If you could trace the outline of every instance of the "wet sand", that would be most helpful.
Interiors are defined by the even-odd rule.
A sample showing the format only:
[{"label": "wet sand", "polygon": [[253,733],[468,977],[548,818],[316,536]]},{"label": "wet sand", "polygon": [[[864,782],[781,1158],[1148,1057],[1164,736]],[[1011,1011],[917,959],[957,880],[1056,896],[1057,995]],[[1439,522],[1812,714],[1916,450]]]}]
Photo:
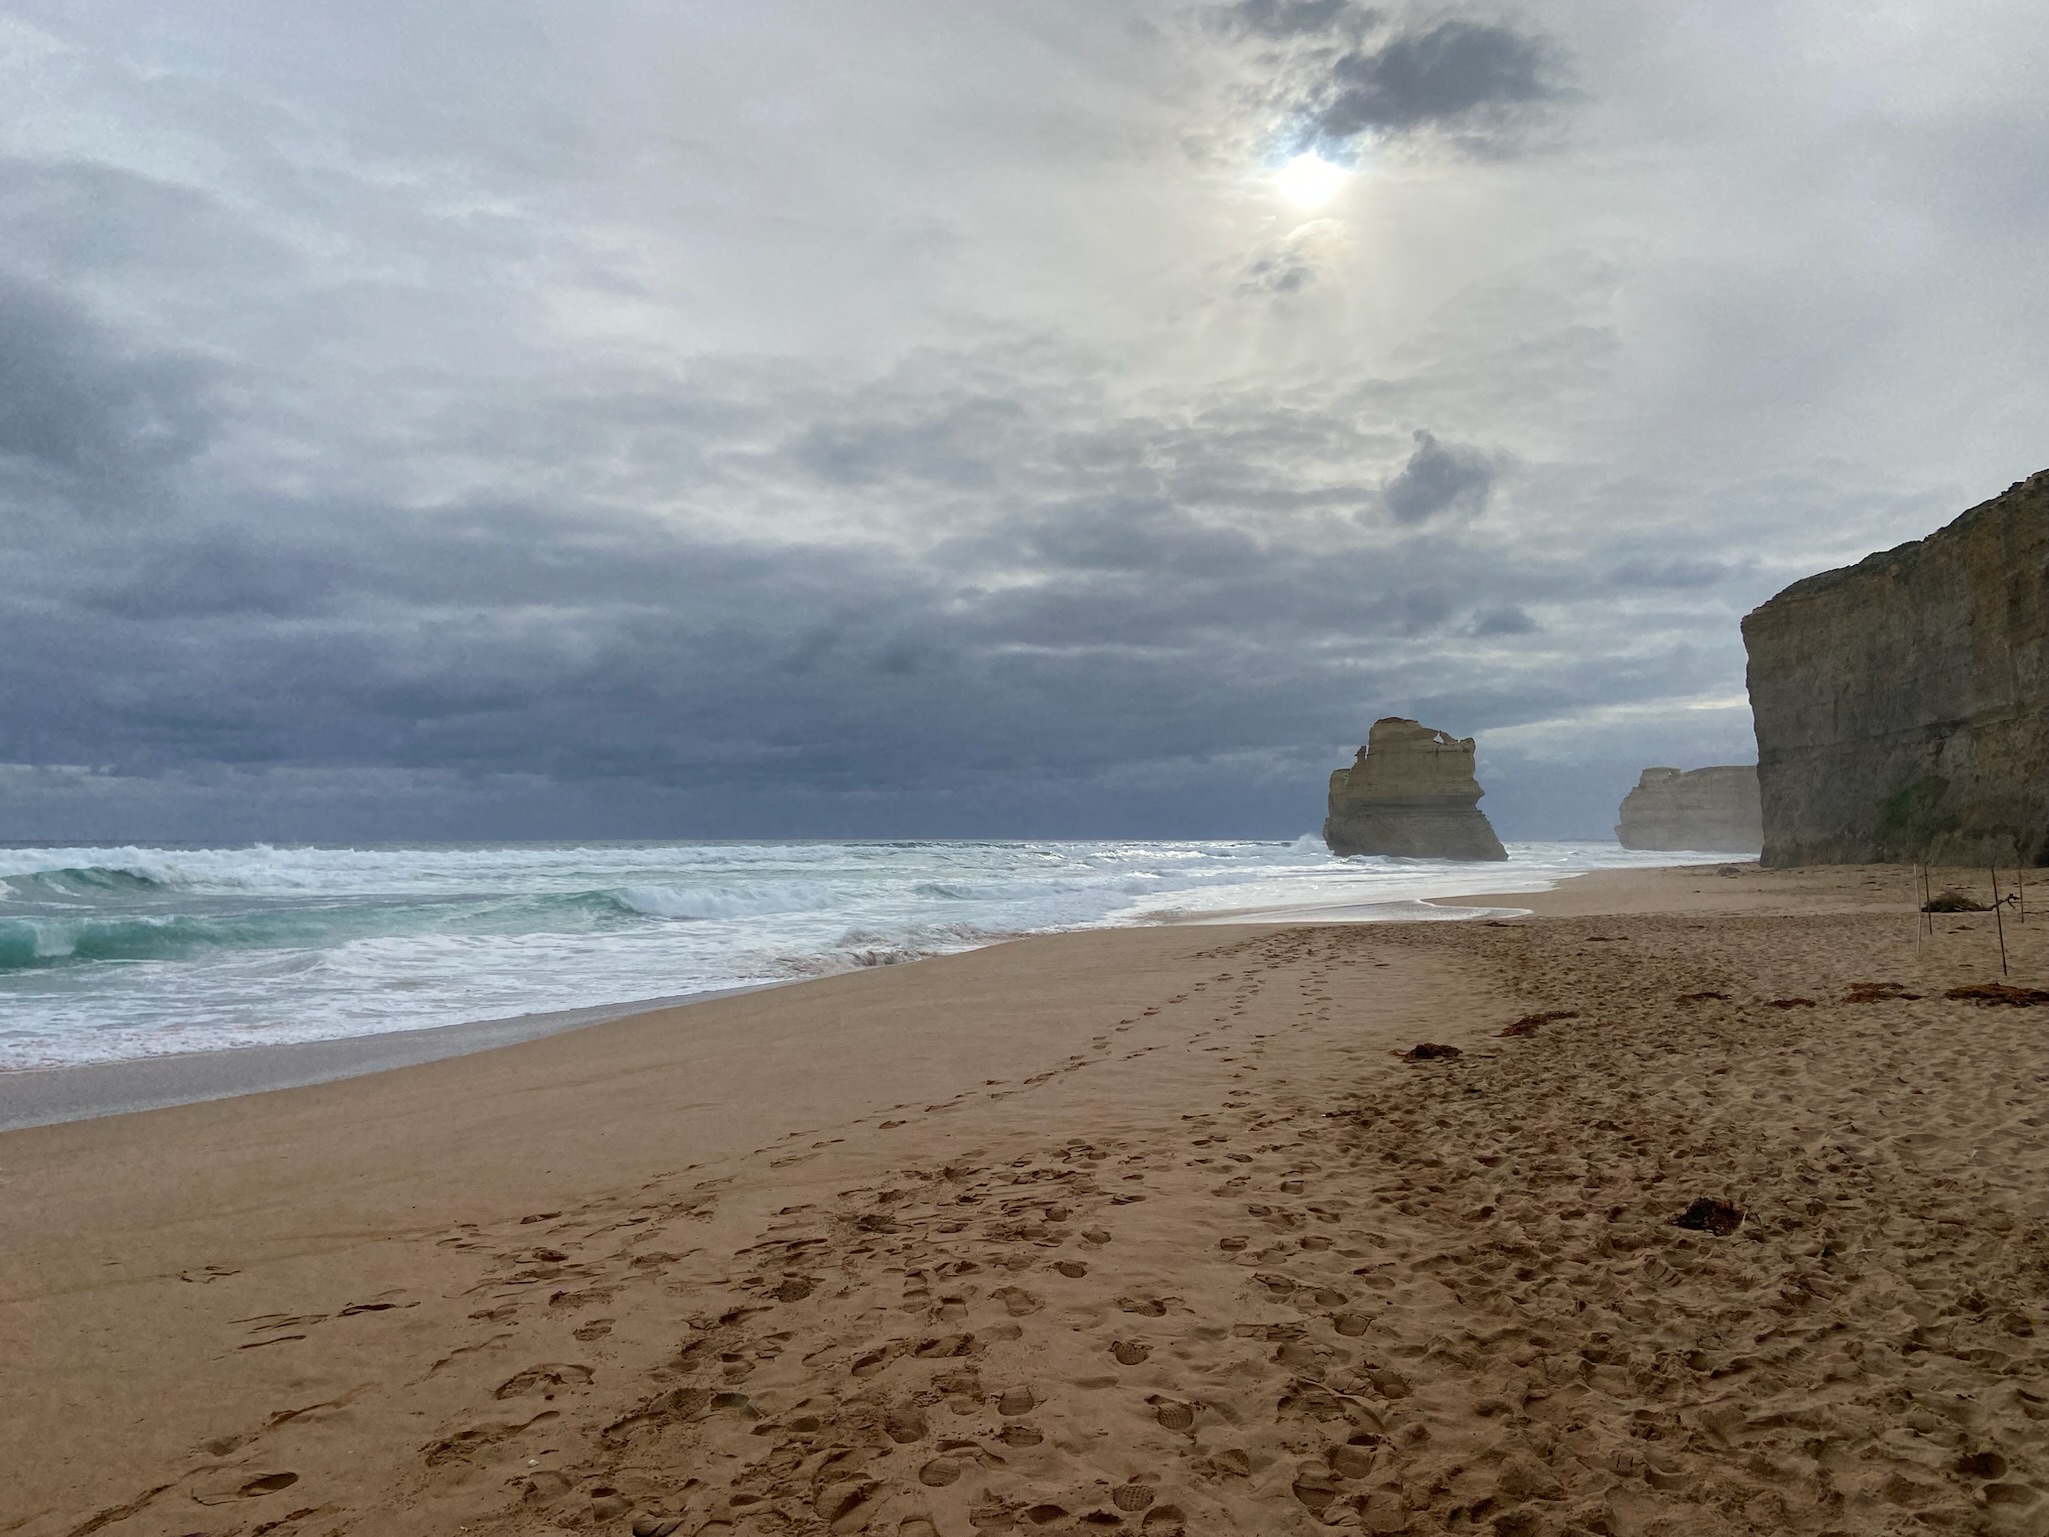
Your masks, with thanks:
[{"label": "wet sand", "polygon": [[246,1047],[45,1069],[0,1072],[0,1131],[150,1110],[329,1082],[493,1049],[667,1007],[755,990],[737,987],[672,998],[650,999],[339,1039]]},{"label": "wet sand", "polygon": [[[1485,899],[1535,915],[1465,923],[1192,926],[1065,935],[674,1009],[364,1078],[0,1135],[0,1532],[32,1534],[789,1533],[1172,1532],[2036,1532],[2049,1512],[2049,1125],[2049,1011],[1943,998],[2000,975],[1990,917],[1943,918],[1917,949],[1902,871],[1715,872],[1711,869],[1589,876],[1550,893]],[[2049,988],[2049,922],[2009,928],[2013,984]]]}]

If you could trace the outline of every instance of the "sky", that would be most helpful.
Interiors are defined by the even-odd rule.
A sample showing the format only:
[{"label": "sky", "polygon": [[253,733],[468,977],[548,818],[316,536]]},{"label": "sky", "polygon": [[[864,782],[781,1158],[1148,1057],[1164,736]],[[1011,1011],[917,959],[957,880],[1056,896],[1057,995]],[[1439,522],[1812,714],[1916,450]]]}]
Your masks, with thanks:
[{"label": "sky", "polygon": [[1641,767],[1753,761],[1739,617],[1791,581],[1928,532],[2048,462],[2049,33],[2031,0],[1373,6],[1342,0],[1128,3],[1117,0],[749,0],[748,5],[502,0],[0,0],[0,838],[188,840],[563,837],[1295,837],[1319,825],[1326,779],[1385,714],[1476,737],[1487,809],[1506,838],[1603,837]]}]

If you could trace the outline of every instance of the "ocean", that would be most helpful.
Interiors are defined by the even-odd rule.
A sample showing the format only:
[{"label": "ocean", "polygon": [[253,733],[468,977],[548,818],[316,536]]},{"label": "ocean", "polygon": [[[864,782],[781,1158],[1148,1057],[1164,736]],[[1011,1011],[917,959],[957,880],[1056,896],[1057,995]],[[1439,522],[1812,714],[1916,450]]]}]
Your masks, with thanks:
[{"label": "ocean", "polygon": [[0,1071],[256,1045],[331,1039],[771,983],[955,952],[1015,935],[1159,921],[1232,911],[1376,904],[1364,917],[1458,916],[1414,905],[1429,896],[1535,887],[1583,870],[1675,864],[1717,856],[1633,853],[1605,843],[1512,843],[1507,865],[1331,857],[1319,840],[1136,842],[986,841],[493,843],[332,846],[138,847],[0,845]]}]

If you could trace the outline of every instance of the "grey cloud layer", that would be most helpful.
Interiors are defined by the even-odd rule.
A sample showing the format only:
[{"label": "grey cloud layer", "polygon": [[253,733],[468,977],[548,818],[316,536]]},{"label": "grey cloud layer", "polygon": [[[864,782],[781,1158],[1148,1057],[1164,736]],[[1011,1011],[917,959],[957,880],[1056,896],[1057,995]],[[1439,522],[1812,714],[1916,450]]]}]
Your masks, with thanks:
[{"label": "grey cloud layer", "polygon": [[1330,64],[1327,83],[1311,107],[1311,122],[1317,136],[1342,140],[1373,131],[1400,133],[1423,127],[1501,116],[1558,94],[1549,77],[1550,50],[1540,41],[1505,26],[1447,20],[1422,31],[1394,36],[1377,49],[1346,52]]},{"label": "grey cloud layer", "polygon": [[1399,523],[1419,523],[1447,510],[1460,509],[1476,512],[1484,508],[1495,474],[1489,455],[1467,446],[1440,443],[1426,428],[1415,432],[1416,450],[1384,490],[1386,506]]},{"label": "grey cloud layer", "polygon": [[[781,400],[742,373],[728,398],[679,393],[672,422],[724,496],[886,505],[893,537],[844,536],[828,544],[711,535],[646,511],[473,503],[430,510],[207,491],[200,476],[165,466],[159,516],[144,525],[82,521],[52,534],[18,571],[0,613],[0,761],[103,764],[125,774],[164,774],[204,763],[303,770],[341,765],[542,776],[567,787],[605,779],[719,799],[799,794],[964,796],[986,816],[1148,764],[1259,763],[1280,782],[1257,805],[1295,806],[1328,744],[1357,733],[1364,709],[1425,695],[1452,709],[1435,680],[1449,654],[1538,628],[1511,600],[1535,582],[1566,602],[1578,578],[1516,554],[1504,530],[1467,524],[1437,539],[1403,534],[1400,520],[1484,501],[1486,455],[1423,434],[1410,446],[1339,399],[1105,419],[1078,358],[1067,377],[1001,396],[958,394],[960,375],[1021,374],[1023,362],[936,357],[859,390],[806,387]],[[1557,678],[1528,675],[1457,704],[1468,727],[1540,716],[1569,697]],[[1587,671],[1581,684],[1636,698],[1671,681],[1635,659]],[[588,433],[627,417],[662,422],[660,399],[628,412],[617,396]],[[1382,489],[1355,476],[1375,456],[1401,467]],[[550,446],[590,463],[601,446],[589,438]]]},{"label": "grey cloud layer", "polygon": [[130,483],[198,451],[210,427],[210,414],[201,398],[205,371],[190,359],[126,351],[61,297],[47,290],[0,279],[0,474],[89,486]]},{"label": "grey cloud layer", "polygon": [[1242,0],[1223,13],[1228,31],[1285,49],[1279,76],[1288,136],[1299,146],[1322,146],[1342,153],[1360,137],[1395,138],[1434,130],[1478,147],[1502,148],[1519,121],[1539,105],[1563,99],[1564,52],[1550,39],[1501,22],[1415,15],[1390,24],[1383,12],[1335,0]]},{"label": "grey cloud layer", "polygon": [[[1921,531],[2028,468],[2040,322],[2019,237],[1992,203],[1922,198],[1947,160],[1897,161],[1902,219],[1944,259],[1968,250],[1982,281],[1967,290],[1910,261],[1870,190],[1838,203],[1738,132],[1693,139],[1658,116],[1674,92],[1724,90],[1708,73],[1638,88],[1646,60],[1719,55],[1556,7],[1519,18],[1247,0],[1220,31],[1165,7],[1144,24],[1075,4],[867,13],[780,2],[713,28],[667,8],[622,7],[608,28],[517,5],[462,48],[420,15],[327,16],[336,45],[318,56],[257,5],[207,33],[114,2],[64,8],[0,36],[59,109],[0,130],[0,756],[0,837],[177,827],[217,835],[612,832],[1300,832],[1315,824],[1322,770],[1388,710],[1481,734],[1508,831],[1598,833],[1642,762],[1743,755],[1737,615],[1794,575]],[[1307,222],[1220,150],[1308,135],[1407,148]],[[1993,156],[2023,97],[1978,69],[1923,139]],[[1557,110],[1577,155],[1489,156]],[[1788,102],[1779,128],[1824,161],[1838,142]],[[1846,274],[1813,251],[1887,253]]]}]

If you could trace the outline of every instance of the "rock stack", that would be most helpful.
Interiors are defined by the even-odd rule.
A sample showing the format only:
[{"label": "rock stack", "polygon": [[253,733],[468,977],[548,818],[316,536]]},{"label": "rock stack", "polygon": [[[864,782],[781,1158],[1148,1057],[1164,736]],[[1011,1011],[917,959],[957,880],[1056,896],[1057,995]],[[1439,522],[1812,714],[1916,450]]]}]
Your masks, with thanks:
[{"label": "rock stack", "polygon": [[2049,471],[2045,469],[1927,537],[1793,584],[1751,613],[1743,623],[1763,811],[1765,865],[1922,861],[1948,864],[2049,863]]},{"label": "rock stack", "polygon": [[1324,837],[1333,854],[1487,861],[1505,861],[1507,854],[1477,802],[1483,794],[1474,774],[1475,744],[1401,717],[1377,720],[1351,766],[1331,774]]},{"label": "rock stack", "polygon": [[1684,771],[1669,767],[1644,768],[1638,784],[1621,803],[1616,836],[1625,848],[1647,850],[1687,850],[1758,853],[1763,839],[1759,784],[1755,767],[1747,765],[1723,765]]}]

